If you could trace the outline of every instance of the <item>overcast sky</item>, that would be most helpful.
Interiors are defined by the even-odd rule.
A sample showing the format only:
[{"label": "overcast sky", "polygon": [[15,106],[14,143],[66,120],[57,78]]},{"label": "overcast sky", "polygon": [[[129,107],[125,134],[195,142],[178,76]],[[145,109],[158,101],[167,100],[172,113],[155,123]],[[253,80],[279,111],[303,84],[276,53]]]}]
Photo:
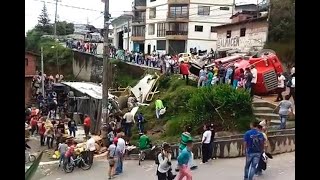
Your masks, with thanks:
[{"label": "overcast sky", "polygon": [[[58,20],[63,21],[71,22],[77,24],[85,24],[88,22],[98,28],[103,28],[103,16],[102,12],[104,8],[104,3],[101,2],[101,0],[59,0],[58,11]],[[55,8],[55,0],[25,0],[25,32],[31,29],[36,25],[38,21],[38,17],[43,7],[44,2],[46,2],[46,6],[48,11],[51,22],[55,21],[54,20]],[[112,17],[116,17],[120,15],[125,11],[131,11],[131,5],[133,0],[110,0],[110,13]],[[257,3],[257,0],[236,0],[237,4]],[[258,0],[259,2],[262,0]]]}]

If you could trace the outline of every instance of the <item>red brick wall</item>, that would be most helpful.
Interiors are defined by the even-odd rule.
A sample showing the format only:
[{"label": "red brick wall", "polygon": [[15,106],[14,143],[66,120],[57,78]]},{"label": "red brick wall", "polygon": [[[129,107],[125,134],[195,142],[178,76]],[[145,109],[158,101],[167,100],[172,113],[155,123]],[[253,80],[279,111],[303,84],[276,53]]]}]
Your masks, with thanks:
[{"label": "red brick wall", "polygon": [[33,55],[28,53],[25,53],[25,75],[35,75],[36,73],[36,56]]}]

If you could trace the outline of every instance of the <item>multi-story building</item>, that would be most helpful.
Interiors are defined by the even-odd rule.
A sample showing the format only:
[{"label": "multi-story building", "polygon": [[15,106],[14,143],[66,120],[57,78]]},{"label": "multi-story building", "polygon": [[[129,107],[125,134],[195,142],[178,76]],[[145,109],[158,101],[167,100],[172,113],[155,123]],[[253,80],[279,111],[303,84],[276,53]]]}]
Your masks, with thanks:
[{"label": "multi-story building", "polygon": [[145,53],[150,53],[154,51],[164,51],[170,54],[175,54],[189,51],[189,49],[195,47],[199,50],[205,50],[216,49],[217,34],[216,36],[215,26],[226,24],[231,22],[230,16],[231,18],[234,7],[234,0],[147,0],[146,7],[146,22],[145,45]]},{"label": "multi-story building", "polygon": [[146,1],[148,0],[134,0],[133,5],[133,10],[132,8],[133,13],[132,22],[132,37],[131,37],[133,44],[133,50],[137,52],[144,52],[145,41],[145,37],[146,17]]},{"label": "multi-story building", "polygon": [[118,49],[122,49],[132,51],[133,49],[131,35],[132,37],[132,30],[131,32],[132,26],[131,28],[132,20],[132,16],[133,16],[132,12],[125,12],[124,14],[116,18],[111,21],[111,24],[113,28],[113,45]]}]

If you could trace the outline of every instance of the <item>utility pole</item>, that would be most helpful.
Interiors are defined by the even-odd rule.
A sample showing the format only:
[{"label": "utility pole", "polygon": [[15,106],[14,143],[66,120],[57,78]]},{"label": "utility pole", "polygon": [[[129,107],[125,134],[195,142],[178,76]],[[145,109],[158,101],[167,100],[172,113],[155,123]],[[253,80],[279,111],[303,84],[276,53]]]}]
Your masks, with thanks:
[{"label": "utility pole", "polygon": [[[103,74],[102,93],[102,116],[104,124],[109,122],[109,118],[108,103],[109,105],[108,99],[109,79],[109,75],[108,77],[109,71],[109,54],[110,56],[108,40],[109,26],[109,0],[104,0],[105,5],[104,14],[104,40],[103,59]],[[98,123],[102,121],[98,119]]]},{"label": "utility pole", "polygon": [[130,27],[130,19],[128,19],[127,24],[127,52],[129,52],[129,43],[130,41],[129,39],[130,35],[129,37]]},{"label": "utility pole", "polygon": [[55,16],[54,31],[54,38],[56,42],[57,36],[57,16],[58,4],[58,0],[54,0],[56,1],[55,6]]},{"label": "utility pole", "polygon": [[43,54],[43,47],[41,47],[41,79],[42,89],[42,93],[43,97],[45,97],[44,82],[44,69]]}]

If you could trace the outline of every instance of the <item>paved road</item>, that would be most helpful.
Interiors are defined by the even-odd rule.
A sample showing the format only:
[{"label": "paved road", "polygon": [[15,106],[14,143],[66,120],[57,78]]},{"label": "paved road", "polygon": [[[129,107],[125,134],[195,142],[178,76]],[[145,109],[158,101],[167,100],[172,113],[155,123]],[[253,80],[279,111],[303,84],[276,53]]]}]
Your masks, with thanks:
[{"label": "paved road", "polygon": [[[193,172],[193,179],[207,179],[211,177],[215,179],[228,180],[238,180],[242,179],[243,175],[243,170],[244,158],[236,158],[232,159],[218,159],[205,165],[199,165],[199,168]],[[57,165],[51,166],[41,167],[34,180],[86,180],[90,179],[99,180],[103,180],[107,179],[106,170],[107,172],[107,163],[105,159],[100,159],[95,161],[93,166],[91,170],[85,171],[79,169],[75,169],[73,173],[68,174],[64,173],[61,169],[57,170]],[[268,164],[268,168],[264,175],[257,177],[257,180],[295,180],[295,153],[287,153],[281,155],[275,156],[274,159],[270,160]],[[156,167],[153,161],[147,161],[143,162],[141,166],[137,166],[137,161],[129,161],[130,160],[124,162],[124,173],[114,179],[123,180],[133,180],[131,179],[149,180],[156,179],[155,172]],[[42,175],[46,173],[48,175]]]}]

